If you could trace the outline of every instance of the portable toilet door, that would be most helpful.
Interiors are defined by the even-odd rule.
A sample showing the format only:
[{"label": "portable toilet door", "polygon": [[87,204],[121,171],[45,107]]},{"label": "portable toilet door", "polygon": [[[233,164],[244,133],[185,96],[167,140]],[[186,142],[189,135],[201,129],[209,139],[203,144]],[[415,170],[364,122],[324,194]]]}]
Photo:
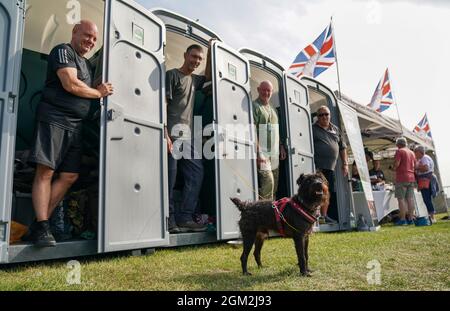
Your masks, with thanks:
[{"label": "portable toilet door", "polygon": [[[348,230],[351,228],[350,221],[350,215],[353,210],[352,190],[350,186],[348,176],[344,176],[341,169],[342,165],[342,162],[339,156],[336,167],[335,174],[335,181],[336,199],[338,218],[338,225],[320,225],[320,231],[333,231]],[[319,105],[327,105],[331,113],[331,122],[337,126],[343,132],[343,127],[340,120],[340,114],[335,94],[327,87],[321,83],[309,77],[303,77],[301,80],[303,84],[307,86],[311,107],[313,114],[318,107],[312,107],[315,102],[311,99],[314,95],[323,98]],[[334,215],[330,215],[332,218]]]},{"label": "portable toilet door", "polygon": [[215,41],[211,50],[212,61],[212,73],[215,131],[214,135],[216,174],[217,238],[221,240],[237,238],[239,234],[238,222],[239,218],[239,211],[230,200],[233,196],[243,200],[254,201],[258,199],[256,160],[255,132],[253,124],[252,102],[250,92],[250,68],[248,60],[239,53],[221,42]]},{"label": "portable toilet door", "polygon": [[285,97],[285,108],[287,113],[289,134],[287,141],[288,145],[287,150],[290,160],[290,167],[289,172],[291,176],[291,196],[298,192],[296,180],[303,174],[309,174],[315,172],[314,159],[314,152],[311,122],[311,117],[309,104],[308,89],[299,79],[285,72],[284,75]]},{"label": "portable toilet door", "polygon": [[167,224],[168,208],[167,177],[167,145],[164,134],[165,106],[164,91],[165,68],[164,63],[165,27],[161,20],[141,6],[131,1],[119,0],[107,0],[105,11],[103,70],[103,81],[111,82],[114,87],[114,94],[104,99],[101,120],[100,180],[99,211],[99,251],[104,252],[144,248],[168,245],[169,239]]},{"label": "portable toilet door", "polygon": [[2,67],[0,71],[0,126],[1,130],[0,147],[0,263],[8,261],[8,251],[10,227],[12,199],[12,190],[15,141],[17,114],[18,97],[24,26],[25,1],[19,0],[13,1],[9,0],[0,2],[0,63]]}]

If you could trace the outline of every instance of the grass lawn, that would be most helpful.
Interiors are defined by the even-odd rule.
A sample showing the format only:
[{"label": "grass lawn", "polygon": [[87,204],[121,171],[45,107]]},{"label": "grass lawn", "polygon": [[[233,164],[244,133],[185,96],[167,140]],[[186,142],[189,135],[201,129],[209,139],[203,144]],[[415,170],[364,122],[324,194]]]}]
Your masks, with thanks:
[{"label": "grass lawn", "polygon": [[[67,260],[21,265],[0,268],[0,290],[188,290],[396,290],[450,290],[450,221],[441,221],[430,227],[400,227],[384,226],[377,232],[317,233],[312,236],[310,242],[310,266],[315,271],[312,278],[303,278],[299,276],[294,247],[291,239],[274,238],[267,241],[263,249],[262,257],[264,268],[258,270],[252,256],[249,261],[249,270],[254,276],[242,276],[239,258],[241,253],[241,247],[236,248],[224,243],[219,244],[171,249],[158,249],[153,255],[136,257],[117,255],[84,258],[79,260],[81,264],[81,285],[68,285],[66,279],[70,270],[67,266]],[[366,265],[373,260],[380,262],[381,274],[381,285],[369,285],[366,277],[370,269]],[[444,215],[438,215],[439,220]]]}]

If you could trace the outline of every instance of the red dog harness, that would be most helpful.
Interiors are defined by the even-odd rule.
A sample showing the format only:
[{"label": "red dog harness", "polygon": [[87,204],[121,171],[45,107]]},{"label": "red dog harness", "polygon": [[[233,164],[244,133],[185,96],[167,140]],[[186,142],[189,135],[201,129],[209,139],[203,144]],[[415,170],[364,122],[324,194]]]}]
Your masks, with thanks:
[{"label": "red dog harness", "polygon": [[[316,218],[308,212],[300,205],[295,201],[290,198],[283,198],[279,200],[272,203],[272,207],[274,208],[275,215],[279,232],[283,237],[285,234],[283,226],[282,221],[286,223],[290,226],[287,222],[282,214],[288,202],[293,207],[296,212],[302,216],[305,220],[311,224],[313,224],[316,222]],[[292,229],[296,230],[295,228]]]}]

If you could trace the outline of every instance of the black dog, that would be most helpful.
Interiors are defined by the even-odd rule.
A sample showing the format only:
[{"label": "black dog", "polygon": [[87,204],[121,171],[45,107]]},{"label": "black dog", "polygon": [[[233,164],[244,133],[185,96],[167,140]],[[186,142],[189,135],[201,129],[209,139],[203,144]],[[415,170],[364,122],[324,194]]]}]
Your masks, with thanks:
[{"label": "black dog", "polygon": [[298,187],[298,193],[290,199],[286,198],[276,202],[269,201],[243,202],[237,198],[231,199],[241,212],[241,217],[239,225],[243,240],[243,252],[240,259],[241,259],[242,270],[244,275],[251,275],[247,270],[247,266],[248,256],[255,243],[255,249],[254,254],[258,267],[262,267],[261,260],[261,251],[264,241],[268,236],[268,230],[278,230],[282,235],[293,238],[295,245],[301,276],[310,276],[310,271],[308,265],[308,253],[309,235],[312,231],[313,224],[320,205],[329,199],[328,184],[325,177],[320,173],[315,174],[301,175],[297,181]]}]

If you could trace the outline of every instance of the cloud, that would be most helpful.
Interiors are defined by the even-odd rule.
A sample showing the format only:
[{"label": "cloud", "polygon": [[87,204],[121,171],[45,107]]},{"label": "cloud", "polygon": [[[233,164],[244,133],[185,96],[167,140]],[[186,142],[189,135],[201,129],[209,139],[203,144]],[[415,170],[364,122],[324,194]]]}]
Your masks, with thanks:
[{"label": "cloud", "polygon": [[438,7],[446,7],[450,8],[450,1],[448,0],[352,0],[354,1],[371,3],[369,2],[378,2],[384,4],[391,4],[397,2],[405,3],[423,6],[423,5],[427,6]]},{"label": "cloud", "polygon": [[209,28],[218,34],[229,45],[235,48],[250,47],[277,59],[293,59],[292,51],[299,50],[298,41],[293,42],[293,38],[303,42],[307,33],[298,31],[300,18],[307,14],[306,1],[279,0],[249,0],[245,1],[233,0],[224,1],[214,0],[205,1],[201,0],[180,1],[176,0],[137,0],[147,8],[154,8],[159,7],[171,10],[194,20],[199,19],[199,23]]}]

